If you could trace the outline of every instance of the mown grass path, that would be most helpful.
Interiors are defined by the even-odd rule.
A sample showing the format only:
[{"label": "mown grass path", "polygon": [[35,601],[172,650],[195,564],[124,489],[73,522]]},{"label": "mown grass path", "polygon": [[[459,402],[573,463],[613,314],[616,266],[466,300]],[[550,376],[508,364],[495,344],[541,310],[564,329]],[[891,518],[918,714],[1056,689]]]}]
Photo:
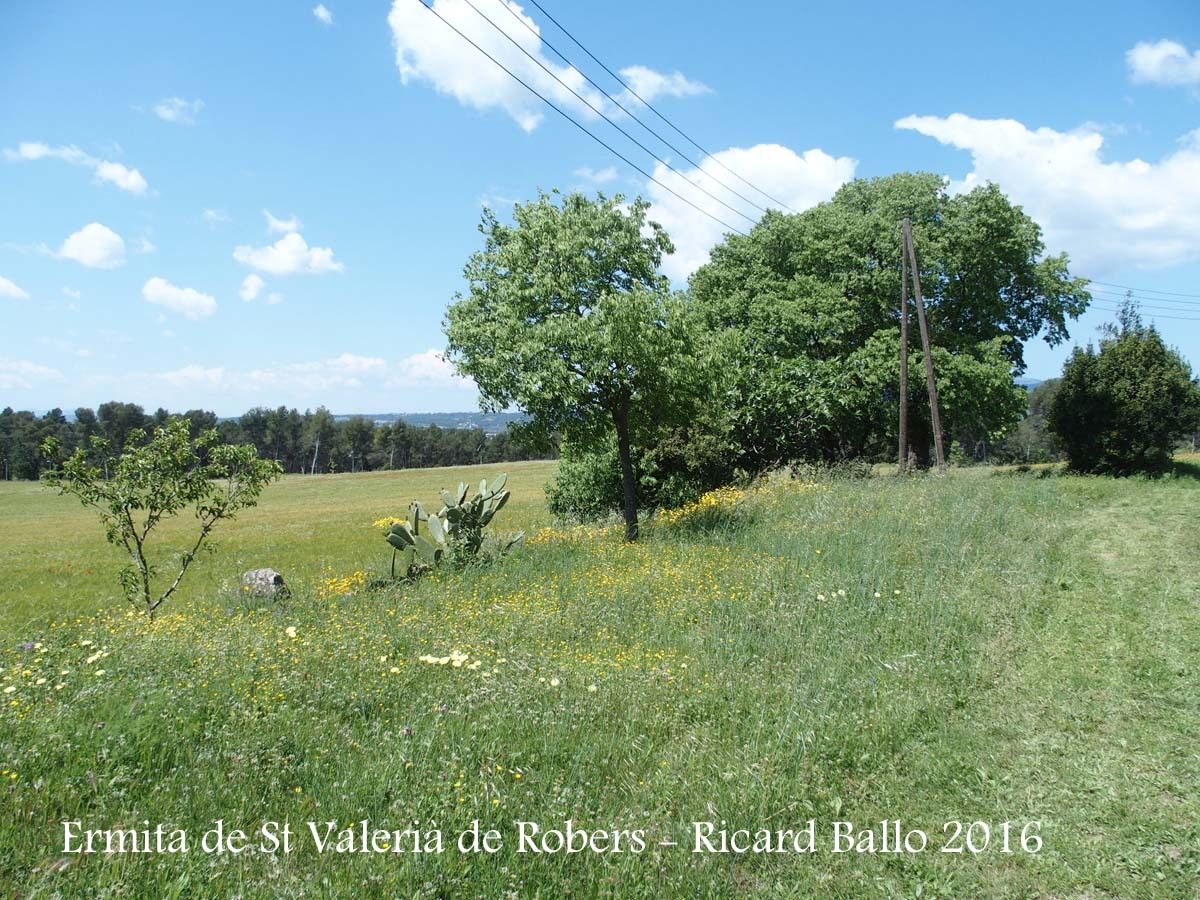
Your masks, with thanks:
[{"label": "mown grass path", "polygon": [[973,703],[896,757],[892,771],[864,799],[878,816],[899,814],[919,825],[949,818],[990,821],[1041,818],[1044,848],[1035,856],[937,854],[897,860],[856,860],[817,877],[833,895],[852,896],[869,882],[883,895],[918,896],[1193,898],[1200,896],[1200,532],[1194,519],[1200,483],[1186,479],[1157,484],[1070,479],[1062,481],[1065,560],[1056,592],[1046,598],[1044,619],[1019,634],[995,636],[995,678],[982,703]]}]

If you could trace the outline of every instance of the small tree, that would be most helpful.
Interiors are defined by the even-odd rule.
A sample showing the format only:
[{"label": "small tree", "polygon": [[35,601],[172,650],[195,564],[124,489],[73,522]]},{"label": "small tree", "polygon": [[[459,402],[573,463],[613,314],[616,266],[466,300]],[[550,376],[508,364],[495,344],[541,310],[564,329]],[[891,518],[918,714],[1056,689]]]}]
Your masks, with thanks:
[{"label": "small tree", "polygon": [[[259,459],[254,446],[222,444],[215,429],[206,430],[194,439],[189,438],[188,420],[176,417],[157,429],[148,442],[142,429],[131,429],[125,442],[127,449],[118,459],[108,479],[91,459],[109,457],[109,443],[101,438],[92,438],[93,457],[80,447],[43,480],[64,494],[75,494],[85,506],[98,511],[109,542],[126,550],[131,562],[120,571],[120,582],[127,599],[150,617],[177,589],[184,575],[218,521],[235,518],[237,511],[255,505],[263,488],[282,473],[276,461]],[[192,507],[200,529],[193,543],[179,557],[178,572],[161,592],[151,586],[160,567],[149,560],[146,538],[159,522]],[[43,445],[43,452],[53,460],[60,458],[61,444],[51,437]]]},{"label": "small tree", "polygon": [[1154,326],[1144,326],[1134,306],[1127,303],[1120,314],[1120,324],[1101,341],[1098,353],[1092,346],[1076,349],[1065,365],[1062,380],[1047,417],[1048,428],[1059,438],[1072,470],[1101,474],[1126,475],[1137,473],[1158,474],[1168,469],[1174,444],[1195,429],[1200,418],[1200,389],[1186,361],[1176,351],[1166,346]]},{"label": "small tree", "polygon": [[514,206],[515,226],[504,225],[486,209],[480,227],[486,245],[464,267],[470,293],[450,305],[445,322],[450,357],[459,372],[476,380],[485,411],[503,411],[515,405],[531,417],[520,429],[528,441],[546,444],[555,433],[583,447],[600,447],[608,434],[615,436],[622,489],[627,540],[636,541],[638,500],[633,448],[654,427],[689,417],[705,378],[684,298],[670,294],[667,279],[657,271],[663,253],[674,252],[670,239],[657,223],[646,221],[647,202],[639,198],[626,206],[621,196],[591,199],[579,194],[566,195],[559,206],[554,195],[543,194],[535,201]]}]

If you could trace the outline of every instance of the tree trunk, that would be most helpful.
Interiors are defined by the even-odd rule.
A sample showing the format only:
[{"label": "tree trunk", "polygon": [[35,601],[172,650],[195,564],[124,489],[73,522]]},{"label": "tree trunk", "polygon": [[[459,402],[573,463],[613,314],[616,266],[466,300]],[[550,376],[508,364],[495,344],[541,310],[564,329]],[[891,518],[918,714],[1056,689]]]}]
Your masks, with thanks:
[{"label": "tree trunk", "polygon": [[628,415],[628,401],[623,399],[613,411],[613,418],[617,433],[618,450],[621,469],[625,526],[625,541],[636,542],[638,538],[638,528],[636,484],[631,455]]}]

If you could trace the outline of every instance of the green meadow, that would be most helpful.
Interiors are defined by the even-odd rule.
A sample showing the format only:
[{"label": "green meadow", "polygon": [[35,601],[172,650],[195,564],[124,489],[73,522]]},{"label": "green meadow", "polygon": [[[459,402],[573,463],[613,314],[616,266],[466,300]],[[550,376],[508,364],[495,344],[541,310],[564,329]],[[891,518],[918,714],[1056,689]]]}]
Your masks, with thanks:
[{"label": "green meadow", "polygon": [[[403,513],[412,498],[433,504],[439,488],[498,474],[498,467],[286,478],[228,526],[153,624],[124,608],[114,574],[122,560],[79,504],[31,483],[0,483],[0,896],[24,897],[1196,897],[1200,878],[1200,538],[1195,520],[1200,481],[1193,460],[1164,480],[1112,480],[979,468],[913,478],[776,477],[752,490],[726,490],[649,522],[640,544],[624,544],[619,527],[555,527],[541,493],[554,463],[507,464],[513,497],[493,527],[527,531],[526,545],[498,562],[404,584],[387,580],[389,550],[374,520]],[[187,833],[187,853],[64,853],[64,820],[84,830],[163,828]],[[693,852],[696,821],[728,830],[798,831],[815,821],[816,852]],[[252,600],[239,590],[240,572],[263,565],[280,569],[293,589],[287,601]],[[200,839],[218,820],[249,835],[245,852],[204,853]],[[881,852],[881,819],[928,836],[922,852]],[[474,823],[503,837],[495,854],[458,852],[457,837]],[[550,852],[568,820],[609,851]],[[267,846],[263,822],[291,827],[292,852]],[[835,853],[834,822],[852,822],[855,848]],[[355,853],[363,819],[374,847]],[[187,521],[167,525],[159,539],[183,536]]]}]

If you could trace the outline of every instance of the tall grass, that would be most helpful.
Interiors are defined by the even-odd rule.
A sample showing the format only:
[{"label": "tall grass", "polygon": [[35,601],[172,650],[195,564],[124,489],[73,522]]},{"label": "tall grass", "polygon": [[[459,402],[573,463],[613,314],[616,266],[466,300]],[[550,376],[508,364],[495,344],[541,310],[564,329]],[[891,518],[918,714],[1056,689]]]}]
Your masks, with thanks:
[{"label": "tall grass", "polygon": [[[1056,480],[992,479],[968,472],[947,479],[839,480],[777,485],[724,508],[718,527],[704,527],[704,513],[652,524],[637,546],[608,531],[542,532],[528,547],[492,566],[321,600],[315,585],[387,556],[378,535],[358,525],[404,507],[400,481],[369,477],[287,482],[259,521],[247,517],[225,543],[240,565],[286,563],[306,574],[286,605],[251,605],[231,595],[197,599],[224,582],[212,569],[153,626],[108,605],[95,616],[56,614],[38,626],[30,600],[15,600],[5,622],[12,644],[3,655],[0,762],[10,786],[0,792],[0,868],[25,895],[464,896],[738,896],[818,883],[833,862],[698,855],[655,843],[666,836],[686,845],[691,820],[724,819],[734,827],[793,827],[808,819],[852,818],[877,777],[962,707],[986,696],[1009,651],[1039,626],[1066,564],[1063,541],[1076,500]],[[654,843],[643,854],[530,856],[507,849],[487,860],[458,854],[319,856],[306,840],[291,855],[67,857],[60,853],[64,817],[94,828],[165,822],[198,835],[216,819],[252,831],[263,821],[359,820],[397,829],[416,821],[454,835],[476,818],[512,837],[514,820],[647,830]],[[37,572],[71,559],[64,547],[23,544],[5,550],[19,590],[43,596]],[[512,527],[547,524],[530,495],[517,495]],[[513,488],[546,472],[513,466]],[[25,508],[68,514],[43,498]]]}]

